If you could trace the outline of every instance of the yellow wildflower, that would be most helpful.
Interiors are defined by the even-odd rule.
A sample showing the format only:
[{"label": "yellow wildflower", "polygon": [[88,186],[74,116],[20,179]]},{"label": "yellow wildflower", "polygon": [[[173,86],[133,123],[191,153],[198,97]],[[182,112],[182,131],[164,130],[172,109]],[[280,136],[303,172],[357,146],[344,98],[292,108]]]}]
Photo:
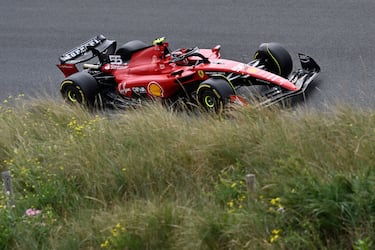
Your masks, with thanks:
[{"label": "yellow wildflower", "polygon": [[270,238],[270,243],[273,243],[277,241],[280,237],[280,235],[279,235],[281,231],[281,229],[273,229],[272,232],[272,236]]},{"label": "yellow wildflower", "polygon": [[280,202],[280,197],[276,197],[278,198],[271,199],[270,203],[273,205],[278,205]]},{"label": "yellow wildflower", "polygon": [[233,208],[234,204],[234,201],[232,200],[228,202],[227,205],[231,208]]},{"label": "yellow wildflower", "polygon": [[101,245],[101,248],[108,248],[109,246],[109,242],[107,239],[105,242],[101,243],[100,247]]}]

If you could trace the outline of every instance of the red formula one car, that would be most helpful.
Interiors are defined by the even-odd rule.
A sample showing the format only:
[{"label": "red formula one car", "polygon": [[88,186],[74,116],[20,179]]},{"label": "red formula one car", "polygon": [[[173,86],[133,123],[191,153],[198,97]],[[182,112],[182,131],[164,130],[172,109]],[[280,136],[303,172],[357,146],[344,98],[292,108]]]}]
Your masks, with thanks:
[{"label": "red formula one car", "polygon": [[[290,97],[303,93],[320,71],[318,64],[310,56],[299,54],[301,69],[293,71],[293,63],[290,55],[279,43],[262,43],[255,53],[253,60],[247,63],[220,58],[220,44],[211,49],[185,48],[170,51],[167,43],[164,38],[156,39],[151,45],[137,40],[128,42],[116,49],[116,41],[107,39],[102,34],[61,55],[58,66],[66,78],[60,85],[61,94],[68,102],[84,104],[90,107],[113,107],[124,108],[138,104],[142,99],[159,98],[171,105],[183,103],[202,107],[219,113],[228,102],[238,103],[242,105],[246,104],[250,98],[241,94],[240,88],[248,86],[262,86],[256,90],[260,97],[259,105],[270,105]],[[82,70],[78,70],[78,65],[82,65]],[[87,63],[95,60],[95,63]]]}]

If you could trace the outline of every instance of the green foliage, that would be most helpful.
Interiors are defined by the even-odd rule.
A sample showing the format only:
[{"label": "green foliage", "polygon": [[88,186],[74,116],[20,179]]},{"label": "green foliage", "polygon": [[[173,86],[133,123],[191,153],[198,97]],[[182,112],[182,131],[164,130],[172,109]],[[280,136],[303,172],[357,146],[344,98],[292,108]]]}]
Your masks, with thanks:
[{"label": "green foliage", "polygon": [[6,249],[6,248],[11,242],[13,238],[14,232],[14,228],[13,228],[16,218],[14,212],[14,207],[10,205],[10,198],[8,194],[1,194],[0,197],[0,248],[2,249]]},{"label": "green foliage", "polygon": [[[375,157],[375,118],[373,112],[340,108],[326,114],[318,111],[269,109],[257,110],[246,108],[229,111],[227,116],[217,117],[205,114],[191,114],[169,111],[157,104],[123,112],[95,113],[51,101],[25,101],[12,97],[0,104],[0,168],[11,170],[15,197],[4,194],[0,197],[0,249],[239,249],[369,249],[373,247],[372,234],[375,230],[375,171],[373,164]],[[256,174],[256,193],[246,184],[246,174]]]}]

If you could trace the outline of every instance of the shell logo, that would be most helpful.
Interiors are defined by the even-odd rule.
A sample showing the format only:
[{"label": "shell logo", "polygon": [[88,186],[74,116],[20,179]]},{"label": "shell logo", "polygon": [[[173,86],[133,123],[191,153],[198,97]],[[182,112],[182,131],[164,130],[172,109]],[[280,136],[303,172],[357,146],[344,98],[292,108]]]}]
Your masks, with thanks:
[{"label": "shell logo", "polygon": [[157,82],[153,81],[148,84],[148,92],[152,95],[156,97],[163,97],[164,93],[163,93],[164,91],[162,87]]}]

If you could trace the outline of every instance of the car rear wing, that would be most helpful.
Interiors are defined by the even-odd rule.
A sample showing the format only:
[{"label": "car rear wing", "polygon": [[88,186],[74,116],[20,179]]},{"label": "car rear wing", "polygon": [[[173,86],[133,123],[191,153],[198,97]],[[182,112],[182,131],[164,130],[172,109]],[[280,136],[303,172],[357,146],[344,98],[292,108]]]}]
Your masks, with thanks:
[{"label": "car rear wing", "polygon": [[92,38],[78,46],[72,49],[61,55],[59,59],[61,64],[75,64],[84,62],[89,60],[97,56],[101,63],[105,62],[110,54],[114,54],[116,47],[116,41],[106,39],[103,35],[99,35]]}]

